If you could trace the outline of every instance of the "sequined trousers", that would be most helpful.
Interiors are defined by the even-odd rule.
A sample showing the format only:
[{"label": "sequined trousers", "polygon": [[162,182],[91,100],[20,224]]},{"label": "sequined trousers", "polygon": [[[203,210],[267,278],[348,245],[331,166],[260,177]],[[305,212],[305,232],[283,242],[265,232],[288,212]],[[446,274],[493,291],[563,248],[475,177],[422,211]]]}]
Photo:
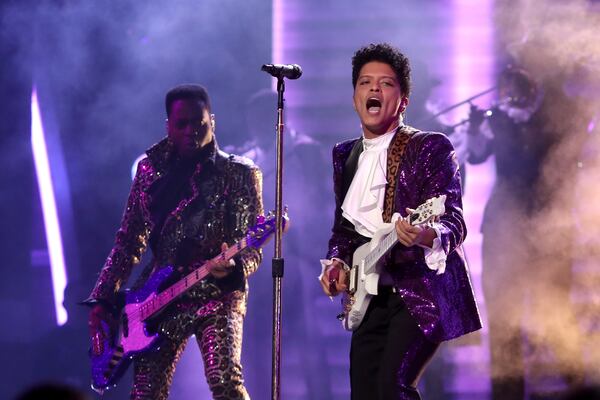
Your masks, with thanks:
[{"label": "sequined trousers", "polygon": [[164,338],[158,350],[143,355],[134,359],[134,379],[131,400],[163,400],[168,398],[169,390],[177,364],[191,335],[195,336],[203,358],[206,380],[215,400],[250,399],[244,384],[241,361],[242,334],[246,303],[244,292],[235,291],[217,299],[211,300],[200,308],[194,316],[178,314],[173,323],[161,324],[161,334]]}]

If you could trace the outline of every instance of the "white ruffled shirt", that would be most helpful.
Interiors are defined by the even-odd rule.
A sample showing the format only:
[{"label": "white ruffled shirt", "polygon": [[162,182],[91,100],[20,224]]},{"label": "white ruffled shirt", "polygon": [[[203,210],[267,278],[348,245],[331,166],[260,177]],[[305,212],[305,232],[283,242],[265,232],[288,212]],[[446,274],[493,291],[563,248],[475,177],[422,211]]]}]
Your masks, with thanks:
[{"label": "white ruffled shirt", "polygon": [[386,184],[387,152],[389,145],[395,134],[395,130],[372,139],[363,138],[363,150],[359,157],[357,169],[341,207],[343,216],[354,225],[357,232],[364,236],[372,238],[374,234],[383,222],[382,215]]}]

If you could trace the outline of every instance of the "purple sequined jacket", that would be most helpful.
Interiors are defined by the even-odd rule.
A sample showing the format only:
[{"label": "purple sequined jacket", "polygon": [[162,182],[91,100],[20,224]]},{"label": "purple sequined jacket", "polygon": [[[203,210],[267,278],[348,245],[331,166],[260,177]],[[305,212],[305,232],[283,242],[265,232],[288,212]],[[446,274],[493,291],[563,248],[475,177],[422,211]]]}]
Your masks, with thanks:
[{"label": "purple sequined jacket", "polygon": [[[150,275],[159,268],[169,265],[188,270],[220,253],[221,242],[233,243],[241,239],[249,228],[256,223],[256,216],[262,214],[262,173],[249,159],[226,154],[218,149],[216,142],[212,142],[205,157],[199,161],[186,185],[186,192],[177,200],[175,209],[167,213],[152,251],[154,257],[133,286],[137,289],[144,284]],[[140,161],[123,217],[115,242],[88,301],[103,301],[109,304],[115,303],[117,291],[122,289],[151,240],[156,221],[152,214],[153,197],[156,190],[173,169],[172,145],[165,139],[147,151],[148,157]],[[197,306],[226,292],[245,289],[247,276],[256,270],[261,260],[261,250],[248,247],[235,257],[236,265],[232,273],[225,278],[218,280],[210,276],[195,286],[177,301],[175,314],[189,312],[189,317],[183,316],[180,326],[187,325],[194,319]]]},{"label": "purple sequined jacket", "polygon": [[[410,313],[426,336],[433,341],[439,342],[457,337],[482,328],[461,245],[467,233],[462,211],[460,175],[453,147],[443,134],[428,132],[418,132],[413,134],[406,146],[397,176],[394,211],[406,216],[406,208],[416,208],[428,199],[442,194],[446,194],[445,213],[441,218],[441,245],[447,256],[445,273],[438,274],[426,266],[423,249],[417,246],[406,247],[398,243],[392,251],[390,262],[385,266]],[[333,150],[334,186],[336,204],[335,219],[327,258],[338,257],[351,266],[353,251],[367,239],[357,233],[352,225],[341,216],[341,205],[356,168],[348,159],[354,146],[362,146],[361,139],[354,139],[337,144]]]}]

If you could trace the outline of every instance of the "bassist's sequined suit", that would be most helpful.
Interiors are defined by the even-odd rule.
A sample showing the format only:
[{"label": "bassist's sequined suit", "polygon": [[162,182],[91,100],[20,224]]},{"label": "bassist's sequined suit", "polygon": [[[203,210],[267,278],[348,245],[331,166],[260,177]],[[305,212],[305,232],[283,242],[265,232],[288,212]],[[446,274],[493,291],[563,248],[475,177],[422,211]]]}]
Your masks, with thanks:
[{"label": "bassist's sequined suit", "polygon": [[[205,147],[192,164],[183,165],[174,158],[172,145],[166,138],[146,152],[148,157],[140,162],[114,246],[101,272],[90,299],[114,303],[117,291],[123,287],[147,247],[151,247],[153,258],[133,287],[141,287],[155,269],[170,264],[185,272],[218,254],[223,242],[231,244],[241,239],[249,227],[255,224],[257,215],[263,213],[261,193],[262,178],[259,169],[248,160],[221,152],[214,141]],[[246,278],[255,271],[261,260],[260,250],[247,248],[234,258],[236,264],[232,273],[222,279],[208,278],[201,282],[162,312],[155,323],[155,327],[164,339],[158,351],[146,353],[134,361],[134,382],[131,399],[166,399],[176,364],[190,336],[194,334],[202,352],[207,381],[215,399],[244,399],[248,397],[243,381],[240,361],[243,319],[245,314],[247,289]]]}]

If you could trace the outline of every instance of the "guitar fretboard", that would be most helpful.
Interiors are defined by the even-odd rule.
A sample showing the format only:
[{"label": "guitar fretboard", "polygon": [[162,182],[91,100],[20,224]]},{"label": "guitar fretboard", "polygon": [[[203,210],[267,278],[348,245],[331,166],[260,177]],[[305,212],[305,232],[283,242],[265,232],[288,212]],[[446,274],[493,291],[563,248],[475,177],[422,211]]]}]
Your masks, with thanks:
[{"label": "guitar fretboard", "polygon": [[229,260],[248,245],[247,238],[241,240],[201,266],[160,293],[156,296],[150,298],[141,304],[139,308],[140,316],[140,320],[146,320],[164,308],[180,295],[189,289],[209,274],[212,266],[218,262]]},{"label": "guitar fretboard", "polygon": [[[370,267],[376,263],[398,242],[398,238],[395,229],[394,229],[384,237],[380,242],[365,258],[366,270],[370,270]],[[424,223],[422,214],[417,211],[409,216],[409,223],[412,225],[418,225]]]},{"label": "guitar fretboard", "polygon": [[388,233],[380,242],[365,258],[366,265],[368,270],[369,268],[380,260],[382,256],[386,254],[398,241],[397,235],[395,230],[392,230],[392,232]]}]

